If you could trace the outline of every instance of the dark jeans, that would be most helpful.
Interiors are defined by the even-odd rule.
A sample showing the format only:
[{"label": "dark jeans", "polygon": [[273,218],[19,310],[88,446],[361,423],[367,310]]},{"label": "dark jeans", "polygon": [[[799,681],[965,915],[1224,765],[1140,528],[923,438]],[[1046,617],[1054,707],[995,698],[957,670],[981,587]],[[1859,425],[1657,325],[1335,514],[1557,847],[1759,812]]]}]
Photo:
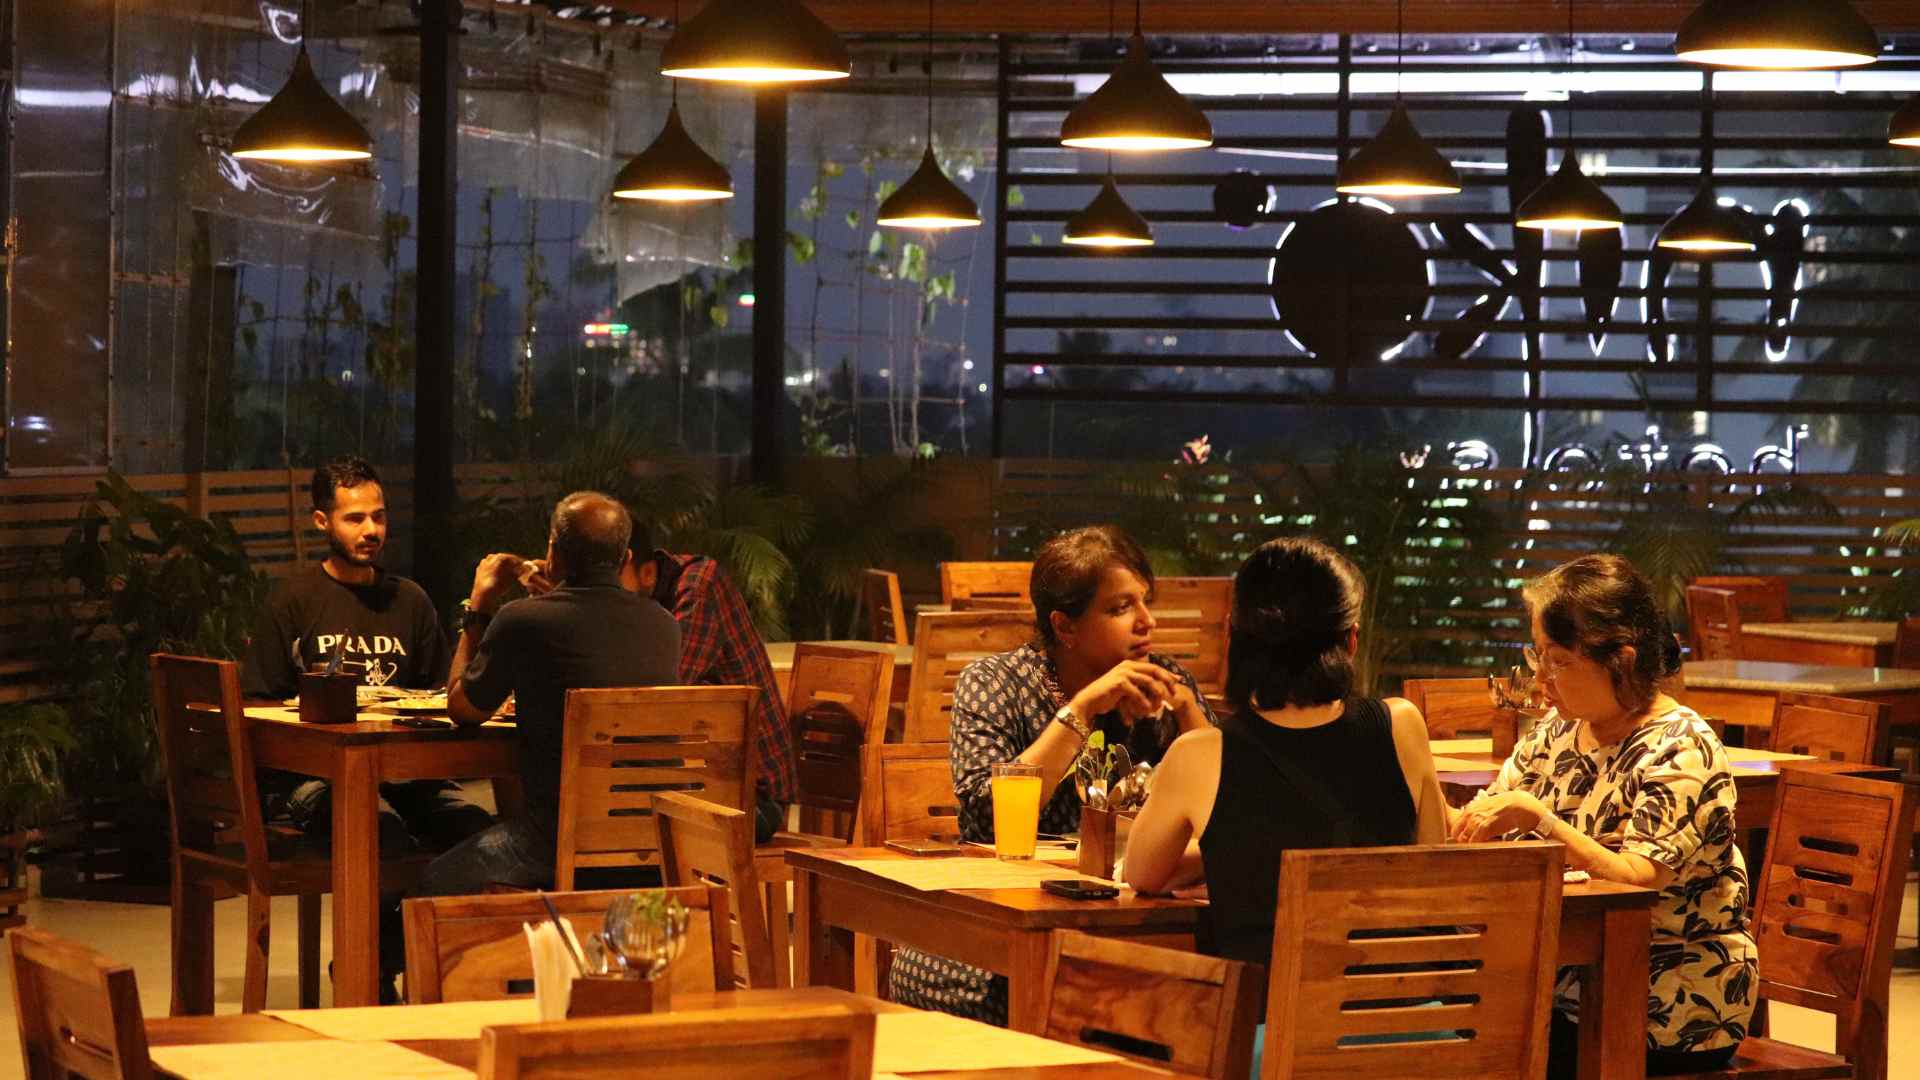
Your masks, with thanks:
[{"label": "dark jeans", "polygon": [[[1647,1049],[1646,1073],[1649,1077],[1688,1074],[1723,1069],[1738,1049],[1737,1045],[1714,1050],[1683,1052]],[[1552,1010],[1546,1080],[1575,1080],[1578,1055],[1578,1025],[1557,1010]]]},{"label": "dark jeans", "polygon": [[[383,858],[447,850],[493,824],[495,818],[482,807],[472,802],[455,782],[444,780],[422,780],[380,784],[379,810],[380,845]],[[295,781],[277,808],[269,797],[269,813],[279,810],[302,832],[304,840],[325,848],[331,846],[332,800],[330,785],[324,780],[287,776]]]},{"label": "dark jeans", "polygon": [[[540,825],[521,817],[493,823],[429,862],[408,898],[477,894],[496,884],[525,889],[550,889],[553,883],[555,827],[551,824]],[[382,903],[380,954],[383,986],[405,969],[405,937],[398,897]]]}]

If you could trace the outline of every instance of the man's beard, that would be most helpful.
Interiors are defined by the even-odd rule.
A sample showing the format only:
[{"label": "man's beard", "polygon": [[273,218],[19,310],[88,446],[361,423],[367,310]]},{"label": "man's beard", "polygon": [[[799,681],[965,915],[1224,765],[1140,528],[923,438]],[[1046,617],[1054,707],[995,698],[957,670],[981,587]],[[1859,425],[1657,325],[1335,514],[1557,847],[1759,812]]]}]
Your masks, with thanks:
[{"label": "man's beard", "polygon": [[363,556],[355,547],[342,543],[333,533],[328,533],[327,538],[332,556],[342,562],[356,566],[374,566],[379,555],[384,549],[384,541],[371,552]]}]

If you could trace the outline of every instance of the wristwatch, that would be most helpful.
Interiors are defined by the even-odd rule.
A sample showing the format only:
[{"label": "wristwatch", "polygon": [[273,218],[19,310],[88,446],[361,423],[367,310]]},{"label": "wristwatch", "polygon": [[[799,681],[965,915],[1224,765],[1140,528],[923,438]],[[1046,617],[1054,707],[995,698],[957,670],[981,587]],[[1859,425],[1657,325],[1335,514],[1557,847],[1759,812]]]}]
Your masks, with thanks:
[{"label": "wristwatch", "polygon": [[470,598],[461,600],[459,607],[459,624],[462,631],[471,631],[477,634],[482,633],[492,618],[492,614],[473,606]]},{"label": "wristwatch", "polygon": [[1090,739],[1091,731],[1086,722],[1082,720],[1069,703],[1060,707],[1053,716],[1053,721],[1063,724],[1078,735],[1083,744]]}]

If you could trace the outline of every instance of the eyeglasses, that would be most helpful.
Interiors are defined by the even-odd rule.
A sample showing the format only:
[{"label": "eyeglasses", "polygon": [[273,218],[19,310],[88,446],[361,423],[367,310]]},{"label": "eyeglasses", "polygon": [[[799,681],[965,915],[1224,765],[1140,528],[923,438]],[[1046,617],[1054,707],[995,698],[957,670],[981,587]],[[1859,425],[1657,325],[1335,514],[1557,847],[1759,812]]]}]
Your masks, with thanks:
[{"label": "eyeglasses", "polygon": [[1523,656],[1530,669],[1541,678],[1553,679],[1559,671],[1568,667],[1570,662],[1555,662],[1530,644],[1523,648]]}]

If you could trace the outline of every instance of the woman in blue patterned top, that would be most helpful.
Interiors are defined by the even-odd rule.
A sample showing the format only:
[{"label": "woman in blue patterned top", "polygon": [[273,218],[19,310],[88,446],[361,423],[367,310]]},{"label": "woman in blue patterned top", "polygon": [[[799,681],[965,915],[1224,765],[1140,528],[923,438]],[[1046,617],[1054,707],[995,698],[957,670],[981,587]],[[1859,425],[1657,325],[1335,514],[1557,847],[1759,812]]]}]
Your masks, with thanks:
[{"label": "woman in blue patterned top", "polygon": [[[1646,1072],[1651,1076],[1724,1069],[1746,1033],[1754,1006],[1757,952],[1748,924],[1748,872],[1734,840],[1735,790],[1724,748],[1704,719],[1661,692],[1658,684],[1679,670],[1679,648],[1646,580],[1618,556],[1588,556],[1560,566],[1524,588],[1534,639],[1526,654],[1545,686],[1553,710],[1515,749],[1491,786],[1454,817],[1454,839],[1476,841],[1517,835],[1538,836],[1565,844],[1568,864],[1600,878],[1654,889]],[[1572,1077],[1578,1044],[1577,980],[1564,972],[1556,992],[1547,1076]]]},{"label": "woman in blue patterned top", "polygon": [[[1036,640],[1017,649],[975,661],[962,671],[956,683],[951,736],[951,763],[962,839],[988,843],[993,839],[990,775],[993,764],[1016,760],[1041,766],[1043,791],[1054,791],[1040,814],[1040,831],[1066,834],[1078,830],[1080,803],[1072,783],[1062,783],[1091,732],[1101,730],[1110,743],[1126,743],[1135,761],[1157,763],[1176,735],[1214,722],[1191,676],[1173,660],[1151,653],[1153,572],[1142,548],[1118,528],[1095,525],[1050,539],[1036,554],[1029,584],[1036,615]],[[889,975],[894,1001],[1002,1025],[1008,1021],[1005,978],[916,950],[900,950]]]}]

